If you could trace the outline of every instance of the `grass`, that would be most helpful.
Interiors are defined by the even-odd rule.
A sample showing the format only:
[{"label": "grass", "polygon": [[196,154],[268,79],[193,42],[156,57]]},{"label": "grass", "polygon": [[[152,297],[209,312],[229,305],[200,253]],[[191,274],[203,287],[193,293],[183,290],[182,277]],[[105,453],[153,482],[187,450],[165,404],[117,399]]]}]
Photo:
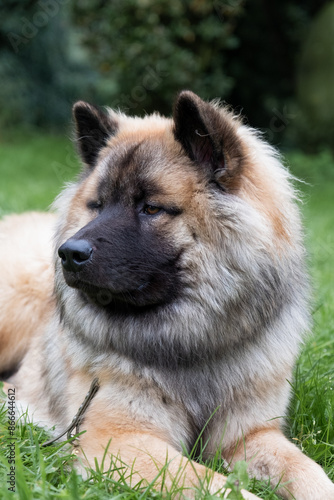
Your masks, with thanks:
[{"label": "grass", "polygon": [[[334,326],[333,316],[334,294],[334,212],[333,208],[334,172],[334,161],[327,152],[317,157],[306,156],[298,152],[288,153],[288,161],[294,174],[308,183],[299,185],[304,201],[302,208],[306,227],[306,239],[309,255],[311,276],[314,287],[313,317],[314,323],[313,334],[304,345],[291,383],[293,395],[286,428],[286,432],[305,453],[322,465],[333,481],[334,479]],[[16,429],[16,474],[17,484],[15,493],[8,491],[6,484],[8,465],[6,454],[7,445],[10,441],[6,416],[6,408],[2,407],[0,414],[0,499],[21,500],[54,499],[100,499],[109,498],[130,499],[162,498],[161,494],[155,492],[153,486],[145,488],[141,483],[131,489],[127,485],[125,476],[121,481],[114,480],[115,463],[107,475],[98,470],[86,481],[72,469],[73,456],[64,445],[40,448],[39,444],[48,439],[45,431],[24,420],[18,422]],[[63,137],[20,134],[15,137],[8,137],[0,143],[0,215],[28,210],[46,210],[65,182],[73,178],[78,169],[78,163],[69,140]],[[251,480],[250,489],[262,498],[274,500],[278,498],[266,484]],[[202,492],[199,498],[210,498]]]},{"label": "grass", "polygon": [[9,138],[3,142],[0,141],[0,151],[1,155],[0,166],[1,185],[0,190],[0,216],[5,214],[14,212],[18,213],[28,210],[46,210],[60,191],[63,185],[74,177],[79,168],[79,163],[69,137],[66,140],[66,132],[63,137],[51,135],[24,134],[20,132],[17,136]]},{"label": "grass", "polygon": [[288,423],[290,435],[308,455],[322,465],[332,480],[334,480],[334,320],[334,206],[333,198],[334,180],[334,161],[327,152],[316,157],[306,156],[295,153],[288,156],[296,176],[306,181],[308,185],[302,186],[304,194],[304,203],[303,210],[306,228],[306,240],[309,256],[309,263],[313,288],[313,334],[305,344],[295,371],[295,379],[293,383],[294,394]]}]

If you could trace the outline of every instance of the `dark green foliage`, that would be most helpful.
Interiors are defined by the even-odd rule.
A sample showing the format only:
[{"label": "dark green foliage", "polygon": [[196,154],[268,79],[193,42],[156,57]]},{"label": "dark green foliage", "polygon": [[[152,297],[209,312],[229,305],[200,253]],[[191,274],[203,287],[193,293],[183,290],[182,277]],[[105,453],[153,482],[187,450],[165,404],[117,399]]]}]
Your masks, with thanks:
[{"label": "dark green foliage", "polygon": [[1,45],[0,56],[0,105],[2,110],[0,123],[5,126],[31,125],[38,126],[59,126],[69,121],[72,103],[80,87],[83,91],[93,77],[78,62],[72,63],[69,48],[70,42],[69,11],[66,0],[42,0],[35,2],[28,0],[7,0],[2,2],[1,7],[0,41]]},{"label": "dark green foliage", "polygon": [[295,80],[301,44],[307,34],[314,15],[326,4],[326,0],[308,0],[302,3],[288,0],[275,0],[268,2],[261,0],[217,0],[210,2],[195,0],[164,0],[160,2],[153,0],[116,0],[109,2],[102,0],[80,0],[74,7],[74,22],[79,25],[83,35],[82,39],[92,56],[97,69],[109,82],[108,101],[113,107],[118,105],[130,113],[150,112],[157,109],[170,114],[170,102],[178,90],[188,88],[196,92],[204,98],[220,97],[243,111],[252,125],[267,130],[270,140],[277,143],[288,133],[291,143],[296,118],[295,99]]},{"label": "dark green foliage", "polygon": [[[78,99],[119,108],[131,114],[142,114],[157,110],[165,114],[171,114],[171,104],[178,90],[189,88],[205,99],[221,98],[246,115],[251,125],[265,130],[271,142],[298,146],[310,150],[333,143],[332,96],[332,76],[328,77],[331,53],[330,15],[334,4],[329,0],[307,0],[303,2],[285,0],[160,0],[45,0],[0,0],[0,126],[36,125],[41,127],[62,126],[70,121],[72,103]],[[321,29],[313,19],[319,14],[329,26]],[[299,108],[296,98],[297,79]]]},{"label": "dark green foliage", "polygon": [[[314,14],[325,4],[327,0],[308,0],[304,2],[299,2],[287,0],[273,0],[269,2],[264,0],[248,0],[245,6],[244,12],[236,27],[235,35],[241,42],[227,62],[227,68],[228,74],[232,74],[237,82],[229,98],[230,102],[236,106],[242,106],[245,113],[257,127],[272,128],[274,132],[282,132],[291,116],[294,97],[296,66],[298,62],[300,45],[307,33]],[[271,120],[276,116],[278,120]]]},{"label": "dark green foliage", "polygon": [[328,143],[334,150],[334,122],[333,118],[334,100],[334,53],[333,49],[334,29],[334,3],[332,2],[323,8],[314,21],[303,46],[298,72],[297,89],[297,95],[299,106],[298,127],[300,144],[306,149],[310,151],[319,149]]},{"label": "dark green foliage", "polygon": [[224,65],[229,52],[239,43],[233,34],[234,26],[242,11],[243,0],[232,0],[228,2],[208,2],[197,0],[186,1],[178,0],[163,0],[159,2],[155,0],[117,0],[110,2],[102,0],[86,1],[82,0],[75,3],[74,18],[82,30],[84,43],[89,49],[98,70],[109,82],[109,103],[114,107],[118,106],[130,113],[150,112],[157,109],[170,115],[172,101],[178,90],[190,88],[205,98],[227,95],[235,81],[225,73]]}]

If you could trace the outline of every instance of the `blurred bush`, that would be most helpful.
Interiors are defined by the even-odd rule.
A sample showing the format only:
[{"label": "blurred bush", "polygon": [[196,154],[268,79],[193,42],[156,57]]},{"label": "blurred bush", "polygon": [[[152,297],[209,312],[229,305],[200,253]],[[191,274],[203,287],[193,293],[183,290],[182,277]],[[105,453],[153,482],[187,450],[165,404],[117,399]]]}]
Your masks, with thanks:
[{"label": "blurred bush", "polygon": [[89,87],[98,76],[85,65],[71,58],[73,44],[72,38],[72,30],[69,19],[69,7],[66,0],[42,0],[37,2],[30,0],[6,0],[1,3],[0,16],[1,20],[0,27],[0,104],[1,110],[0,121],[1,125],[6,127],[31,125],[45,127],[57,127],[69,121],[72,103],[77,94]]},{"label": "blurred bush", "polygon": [[334,150],[334,23],[334,2],[331,2],[322,9],[314,21],[302,49],[302,53],[297,78],[298,117],[297,126],[299,143],[305,150],[316,151],[328,145]]},{"label": "blurred bush", "polygon": [[171,102],[179,89],[190,88],[205,98],[227,95],[234,84],[234,79],[225,72],[226,56],[240,43],[234,34],[235,25],[243,10],[243,0],[229,0],[229,2],[194,0],[189,1],[173,0],[118,0],[111,1],[99,0],[78,0],[74,6],[74,21],[81,29],[83,42],[90,52],[93,60],[106,82],[106,94],[109,94],[109,103],[114,107],[119,106],[131,113],[150,112],[157,109],[169,114],[171,110]]},{"label": "blurred bush", "polygon": [[208,2],[203,0],[112,0],[78,0],[74,6],[74,23],[79,27],[83,43],[89,52],[90,59],[101,76],[100,87],[104,87],[104,101],[115,107],[119,106],[127,112],[136,114],[158,110],[169,114],[172,101],[177,91],[184,88],[190,88],[204,98],[220,97],[245,114],[252,125],[264,129],[270,141],[275,143],[300,144],[297,123],[298,114],[295,95],[297,69],[299,65],[300,48],[312,24],[313,18],[322,6],[326,4],[326,0],[307,0],[303,2],[287,0],[229,0]]},{"label": "blurred bush", "polygon": [[[43,127],[61,126],[69,121],[71,104],[79,98],[103,105],[118,107],[131,114],[143,114],[157,110],[170,115],[172,101],[177,91],[188,87],[206,99],[222,98],[247,115],[251,125],[264,129],[272,142],[296,145],[331,142],[332,77],[328,77],[330,62],[332,28],[312,27],[313,19],[322,8],[332,3],[327,0],[270,0],[158,0],[26,0],[0,0],[0,103],[1,109],[0,124],[7,126],[25,124]],[[320,66],[328,69],[317,76],[314,71]],[[296,83],[298,74],[298,102],[296,98]],[[306,48],[301,48],[310,31]],[[329,9],[323,16],[329,22]],[[318,120],[322,124],[314,134]],[[323,121],[324,112],[329,116]]]}]

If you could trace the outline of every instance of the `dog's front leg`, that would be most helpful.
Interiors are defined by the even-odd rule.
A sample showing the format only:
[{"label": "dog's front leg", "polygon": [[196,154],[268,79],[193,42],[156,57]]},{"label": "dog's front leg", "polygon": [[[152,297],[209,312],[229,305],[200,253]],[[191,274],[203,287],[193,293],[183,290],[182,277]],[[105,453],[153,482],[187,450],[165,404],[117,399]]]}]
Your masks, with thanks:
[{"label": "dog's front leg", "polygon": [[[188,459],[171,446],[167,444],[164,440],[145,431],[141,432],[137,425],[130,430],[127,422],[124,426],[120,425],[105,426],[98,428],[88,428],[87,432],[81,436],[80,446],[81,450],[80,457],[86,466],[94,467],[96,458],[99,465],[103,464],[103,470],[108,470],[112,459],[111,469],[114,473],[113,478],[124,480],[133,487],[144,479],[143,486],[154,482],[153,488],[171,494],[173,498],[194,498],[199,496],[196,492],[202,486],[213,495],[223,490],[225,499],[230,490],[224,490],[226,477]],[[259,500],[258,497],[242,489],[243,498],[247,500]],[[109,445],[105,454],[105,448],[109,440]]]},{"label": "dog's front leg", "polygon": [[230,460],[232,464],[237,460],[246,459],[248,463],[249,473],[259,479],[270,479],[273,486],[280,484],[278,492],[284,499],[309,500],[334,500],[334,485],[329,479],[321,467],[305,455],[293,444],[286,438],[280,430],[276,429],[264,429],[253,432],[246,436],[244,440],[240,440],[236,450],[231,451],[230,456],[225,458]]}]

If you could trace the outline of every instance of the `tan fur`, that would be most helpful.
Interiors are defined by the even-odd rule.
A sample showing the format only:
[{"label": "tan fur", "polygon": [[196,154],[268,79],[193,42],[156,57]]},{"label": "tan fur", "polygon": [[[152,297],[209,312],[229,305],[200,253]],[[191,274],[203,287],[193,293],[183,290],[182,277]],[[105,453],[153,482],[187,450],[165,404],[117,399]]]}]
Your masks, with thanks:
[{"label": "tan fur", "polygon": [[266,219],[271,222],[274,237],[279,248],[282,249],[282,244],[290,243],[290,236],[286,223],[288,218],[290,218],[294,211],[290,204],[287,206],[282,202],[280,188],[277,184],[276,178],[277,172],[267,168],[267,166],[261,156],[265,154],[265,147],[259,150],[258,148],[254,149],[255,137],[247,131],[242,130],[246,132],[248,140],[245,149],[245,155],[247,159],[240,191],[241,196],[248,200],[255,208],[265,215]]},{"label": "tan fur", "polygon": [[254,207],[262,212],[271,223],[273,228],[274,235],[278,241],[282,239],[288,242],[289,238],[282,220],[283,215],[280,210],[276,205],[275,201],[275,197],[270,194],[275,188],[274,184],[267,179],[267,177],[263,177],[263,172],[255,170],[252,165],[246,171],[242,189]]},{"label": "tan fur", "polygon": [[[90,429],[90,433],[84,434],[80,441],[80,451],[78,457],[84,465],[93,467],[95,459],[101,465],[103,460],[109,464],[108,457],[111,455],[116,468],[116,474],[112,477],[117,478],[117,466],[121,471],[121,476],[125,476],[125,467],[128,471],[130,483],[133,487],[140,481],[144,480],[146,484],[154,481],[155,487],[162,490],[166,494],[174,490],[173,498],[179,496],[174,492],[181,488],[185,488],[184,494],[189,498],[194,498],[196,490],[200,483],[205,484],[211,494],[215,494],[224,488],[226,480],[224,476],[214,473],[203,466],[189,460],[183,456],[167,443],[167,437],[157,429],[152,429],[150,425],[134,423],[124,414],[113,415],[112,419],[105,418],[100,424],[100,416],[104,405],[97,405],[87,413],[84,427]],[[256,500],[258,497],[242,489],[243,499]],[[106,448],[108,450],[107,461],[105,455]],[[224,498],[231,490],[227,489]],[[166,473],[160,473],[164,469]]]},{"label": "tan fur", "polygon": [[[232,463],[238,460],[246,459],[249,463],[249,469],[251,473],[262,479],[267,479],[269,470],[272,483],[281,485],[278,489],[278,493],[285,498],[290,499],[296,498],[302,500],[321,500],[334,498],[332,485],[327,482],[327,476],[318,464],[307,457],[297,448],[285,438],[279,429],[274,428],[255,431],[245,437],[245,441],[241,441],[236,449],[231,453]],[[321,484],[321,490],[318,489]]]},{"label": "tan fur", "polygon": [[86,206],[88,200],[94,199],[97,186],[98,182],[98,172],[93,172],[88,178],[83,181],[78,190],[76,197],[72,200],[67,213],[66,221],[67,227],[69,231],[74,230],[79,226],[83,226],[88,223],[91,219],[91,214],[87,213]]},{"label": "tan fur", "polygon": [[[0,237],[1,256],[0,293],[0,363],[1,371],[5,371],[21,360],[27,349],[32,338],[53,312],[54,304],[52,297],[53,287],[53,272],[50,264],[52,256],[51,247],[52,249],[53,226],[56,220],[55,216],[51,214],[44,214],[33,213],[24,215],[5,217],[1,224]],[[25,314],[21,314],[24,307]]]}]

